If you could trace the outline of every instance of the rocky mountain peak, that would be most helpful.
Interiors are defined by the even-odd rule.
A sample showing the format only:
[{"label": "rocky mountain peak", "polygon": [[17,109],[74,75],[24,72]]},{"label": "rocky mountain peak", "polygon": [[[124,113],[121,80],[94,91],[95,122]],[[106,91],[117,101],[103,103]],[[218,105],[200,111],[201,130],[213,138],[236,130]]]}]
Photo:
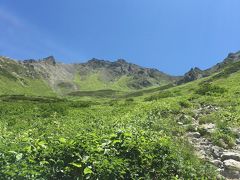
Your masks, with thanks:
[{"label": "rocky mountain peak", "polygon": [[227,67],[231,66],[233,63],[240,62],[240,51],[239,51],[235,53],[229,53],[228,55],[222,62],[218,63],[210,68],[206,69],[207,70],[202,70],[196,67],[191,69],[190,71],[185,74],[183,78],[179,81],[176,83],[180,84],[196,80],[200,78],[209,76],[215,73],[217,73],[223,70]]},{"label": "rocky mountain peak", "polygon": [[196,67],[193,67],[195,68],[191,68],[186,74],[185,72],[183,79],[182,79],[177,83],[180,84],[196,80],[203,77],[204,76],[203,72],[200,68]]},{"label": "rocky mountain peak", "polygon": [[95,68],[99,68],[106,67],[110,62],[105,60],[101,60],[96,58],[92,58],[91,60],[87,61],[87,63],[82,63],[88,66],[90,66],[95,69]]},{"label": "rocky mountain peak", "polygon": [[198,73],[203,71],[199,68],[197,67],[196,67],[193,68],[192,67],[188,73]]},{"label": "rocky mountain peak", "polygon": [[126,60],[122,59],[118,59],[116,62],[116,63],[121,64],[128,64]]},{"label": "rocky mountain peak", "polygon": [[185,74],[186,77],[189,78],[190,81],[198,79],[202,77],[202,70],[200,68],[196,67],[195,68],[191,68],[190,71]]},{"label": "rocky mountain peak", "polygon": [[223,62],[223,63],[227,64],[225,63],[234,62],[240,61],[240,51],[239,51],[235,53],[229,53],[227,57]]},{"label": "rocky mountain peak", "polygon": [[54,57],[55,56],[49,56],[45,58],[44,58],[41,60],[40,61],[50,65],[56,65],[56,61]]},{"label": "rocky mountain peak", "polygon": [[55,56],[48,56],[48,57],[41,59],[37,60],[35,59],[31,59],[23,60],[22,62],[27,65],[28,64],[37,63],[41,62],[39,63],[43,63],[47,65],[54,65],[52,66],[56,65],[56,61],[54,57]]}]

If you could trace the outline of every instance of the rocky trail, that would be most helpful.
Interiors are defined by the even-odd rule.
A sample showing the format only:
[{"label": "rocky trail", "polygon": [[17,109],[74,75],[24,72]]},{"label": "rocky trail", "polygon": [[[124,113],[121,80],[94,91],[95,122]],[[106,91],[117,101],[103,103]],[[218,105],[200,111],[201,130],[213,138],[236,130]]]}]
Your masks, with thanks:
[{"label": "rocky trail", "polygon": [[212,133],[216,130],[216,125],[212,123],[200,124],[199,123],[199,117],[207,114],[210,112],[218,111],[218,108],[213,106],[202,106],[202,107],[194,111],[195,116],[193,119],[192,126],[194,127],[194,131],[191,131],[186,134],[186,136],[195,149],[198,157],[207,161],[211,163],[218,168],[219,174],[219,179],[240,179],[240,129],[232,129],[237,133],[238,137],[236,140],[236,143],[234,147],[230,149],[220,147],[216,145],[207,138],[202,135],[200,129],[205,131],[206,132],[211,134]]}]

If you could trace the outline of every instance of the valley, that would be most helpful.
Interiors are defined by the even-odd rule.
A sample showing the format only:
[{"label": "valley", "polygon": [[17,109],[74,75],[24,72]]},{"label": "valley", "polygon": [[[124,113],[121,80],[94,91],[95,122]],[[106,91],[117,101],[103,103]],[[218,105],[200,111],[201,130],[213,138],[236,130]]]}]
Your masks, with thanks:
[{"label": "valley", "polygon": [[113,62],[104,60],[92,59],[85,63],[73,64],[64,64],[57,62],[53,56],[37,60],[26,60],[20,61],[0,56],[0,178],[6,179],[147,179],[240,179],[240,52],[230,54],[221,62],[205,71],[195,67],[182,76],[172,76],[155,69],[141,67],[121,59]]}]

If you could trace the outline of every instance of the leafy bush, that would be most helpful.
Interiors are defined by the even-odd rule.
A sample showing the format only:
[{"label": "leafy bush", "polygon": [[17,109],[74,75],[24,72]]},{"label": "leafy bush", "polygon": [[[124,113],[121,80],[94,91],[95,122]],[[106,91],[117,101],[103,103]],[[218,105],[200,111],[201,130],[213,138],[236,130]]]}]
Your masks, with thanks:
[{"label": "leafy bush", "polygon": [[[119,179],[172,179],[175,177],[179,177],[194,179],[207,173],[207,177],[213,177],[214,174],[209,173],[199,163],[190,157],[187,151],[182,151],[166,136],[161,137],[153,134],[142,131],[133,133],[124,131],[118,131],[108,136],[110,138],[102,139],[93,134],[92,135],[80,134],[73,139],[60,138],[56,140],[46,139],[42,140],[38,139],[34,140],[27,136],[23,137],[21,144],[22,148],[15,151],[4,152],[0,154],[0,174],[2,178],[6,179],[14,177],[15,178],[38,179],[42,178],[47,179]],[[193,164],[188,164],[189,161],[194,162]]]},{"label": "leafy bush", "polygon": [[200,84],[199,88],[195,91],[197,93],[195,94],[204,95],[208,95],[219,94],[223,94],[225,91],[226,93],[226,89],[223,88],[216,85],[215,85],[208,83],[202,83],[204,84]]},{"label": "leafy bush", "polygon": [[224,130],[223,129],[220,129],[216,130],[211,136],[211,140],[212,138],[213,143],[221,147],[226,148],[233,148],[235,145],[235,138],[231,132],[229,133],[224,132]]},{"label": "leafy bush", "polygon": [[91,106],[92,105],[97,104],[89,101],[71,101],[73,102],[69,102],[69,106],[71,107],[78,108],[86,108]]},{"label": "leafy bush", "polygon": [[42,118],[47,118],[53,116],[62,116],[67,115],[68,111],[68,106],[64,103],[46,103],[44,104],[39,106],[39,111],[37,112],[39,112],[37,116],[44,117]]},{"label": "leafy bush", "polygon": [[213,123],[217,122],[219,117],[217,117],[216,113],[213,113],[209,114],[205,116],[201,116],[199,119],[199,124],[212,123]]},{"label": "leafy bush", "polygon": [[192,106],[192,104],[187,100],[181,100],[180,102],[179,100],[179,105],[184,108],[188,108]]},{"label": "leafy bush", "polygon": [[181,138],[182,129],[177,125],[173,118],[177,116],[182,109],[178,100],[170,98],[163,102],[139,102],[126,104],[124,100],[112,106],[106,103],[94,105],[88,108],[76,108],[74,103],[68,101],[55,103],[35,102],[31,101],[1,102],[0,108],[0,179],[105,179],[195,179],[200,177],[214,179],[215,175],[214,170],[209,171],[209,166],[196,158],[189,147]]}]

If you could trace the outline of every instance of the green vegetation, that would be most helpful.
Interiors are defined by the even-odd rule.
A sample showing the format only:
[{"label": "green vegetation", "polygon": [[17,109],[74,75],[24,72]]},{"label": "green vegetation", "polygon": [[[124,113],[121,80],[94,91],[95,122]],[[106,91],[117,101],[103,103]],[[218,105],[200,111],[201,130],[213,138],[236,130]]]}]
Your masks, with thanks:
[{"label": "green vegetation", "polygon": [[[36,78],[13,79],[5,76],[1,76],[0,83],[0,122],[0,179],[109,179],[216,179],[217,173],[216,168],[196,155],[193,147],[188,141],[186,133],[197,132],[203,137],[209,140],[214,145],[228,149],[233,148],[236,144],[237,133],[240,127],[240,86],[239,82],[240,74],[237,70],[224,68],[224,72],[232,72],[225,76],[220,75],[216,78],[217,74],[179,86],[169,85],[130,92],[125,87],[128,77],[123,77],[116,83],[110,86],[99,81],[96,75],[83,79],[77,76],[75,80],[78,85],[87,88],[69,94],[65,97],[57,97],[49,87],[42,81]],[[58,85],[65,90],[71,84],[63,83]],[[213,129],[209,130],[204,125],[213,125]],[[197,120],[199,127],[194,126]]]},{"label": "green vegetation", "polygon": [[109,89],[121,91],[129,91],[133,90],[127,85],[132,81],[132,77],[124,76],[123,76],[117,80],[113,81],[106,80],[102,79],[100,79],[101,75],[97,73],[93,73],[93,74],[86,76],[81,77],[81,76],[77,74],[75,77],[75,83],[80,87],[78,88],[82,91],[91,91]]},{"label": "green vegetation", "polygon": [[1,94],[6,95],[4,94],[13,95],[17,94],[22,95],[31,95],[40,96],[38,95],[45,96],[56,96],[56,95],[53,91],[43,80],[37,79],[32,79],[26,78],[22,80],[13,80],[8,78],[2,77],[0,77],[0,96]]},{"label": "green vegetation", "polygon": [[107,97],[105,98],[110,97],[118,97],[116,96],[120,93],[119,91],[108,89],[110,90],[105,89],[105,90],[88,91],[78,91],[70,93],[68,94],[71,96],[75,96],[82,97],[86,96],[95,97],[102,97],[100,98]]},{"label": "green vegetation", "polygon": [[202,95],[211,95],[215,94],[215,95],[224,93],[226,90],[223,88],[216,85],[213,85],[209,83],[204,83],[206,82],[202,83],[196,91],[197,94]]},{"label": "green vegetation", "polygon": [[200,161],[192,154],[192,150],[185,140],[181,138],[177,138],[175,134],[183,135],[183,129],[179,128],[176,122],[171,120],[175,115],[182,112],[180,104],[182,104],[180,100],[173,99],[169,99],[163,102],[141,102],[135,103],[133,99],[126,99],[126,101],[119,101],[113,105],[107,104],[94,104],[90,102],[73,101],[58,99],[51,99],[47,102],[45,98],[25,97],[18,96],[14,97],[2,97],[2,102],[0,108],[0,153],[0,176],[5,179],[12,178],[37,179],[116,179],[130,179],[179,178],[214,177],[214,171],[208,171],[209,165]]}]

